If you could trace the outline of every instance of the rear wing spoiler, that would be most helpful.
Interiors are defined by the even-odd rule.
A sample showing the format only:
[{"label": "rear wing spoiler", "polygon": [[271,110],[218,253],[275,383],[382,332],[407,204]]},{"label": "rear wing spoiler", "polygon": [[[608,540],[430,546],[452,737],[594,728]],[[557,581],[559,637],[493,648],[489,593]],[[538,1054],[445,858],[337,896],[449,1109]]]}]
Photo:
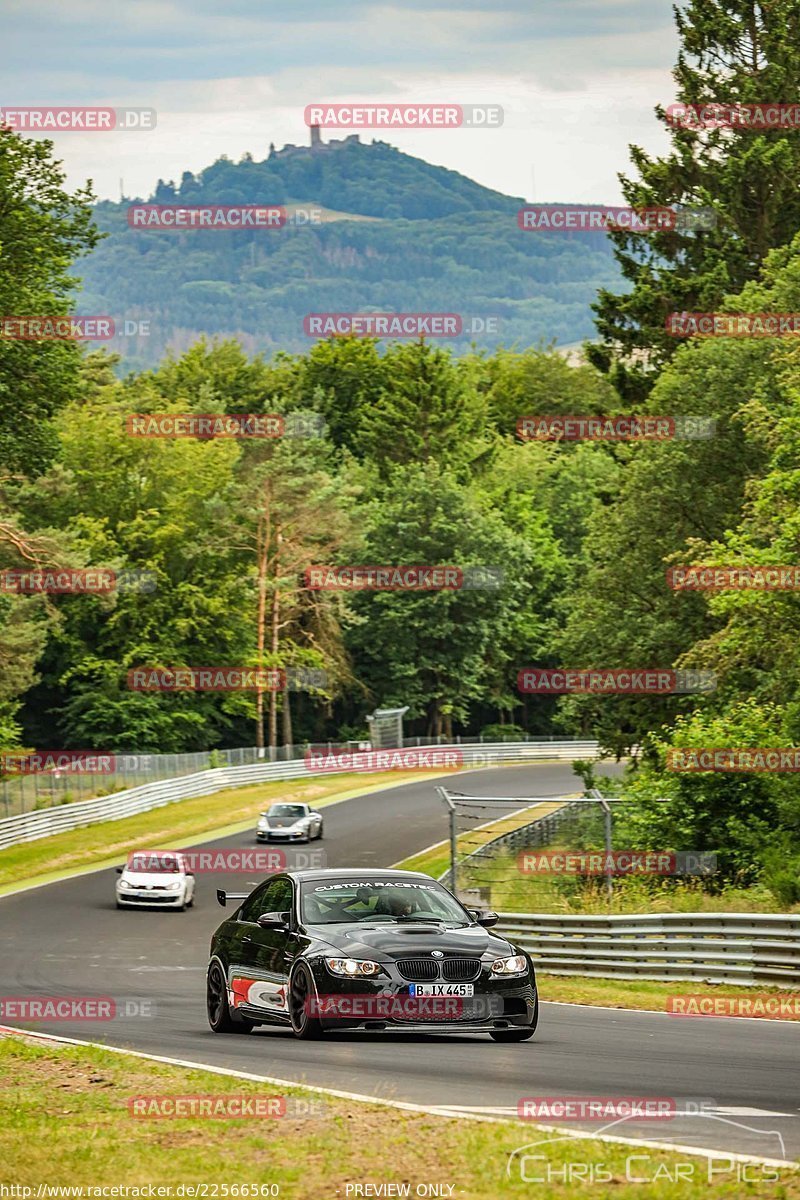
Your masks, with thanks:
[{"label": "rear wing spoiler", "polygon": [[219,904],[225,908],[227,900],[231,900],[240,901],[246,899],[251,893],[243,893],[227,892],[219,888],[216,892],[216,897]]}]

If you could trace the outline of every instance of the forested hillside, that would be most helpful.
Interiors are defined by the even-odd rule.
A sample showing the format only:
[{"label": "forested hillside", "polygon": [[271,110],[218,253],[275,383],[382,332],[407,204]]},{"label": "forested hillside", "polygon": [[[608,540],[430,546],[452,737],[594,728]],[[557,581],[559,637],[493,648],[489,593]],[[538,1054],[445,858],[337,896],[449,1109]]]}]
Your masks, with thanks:
[{"label": "forested hillside", "polygon": [[[79,298],[79,312],[109,314],[119,320],[149,320],[149,336],[116,339],[126,366],[156,365],[167,349],[186,350],[201,334],[236,337],[249,352],[309,349],[302,318],[310,312],[457,312],[465,318],[465,332],[451,341],[456,352],[465,352],[473,340],[482,350],[502,345],[522,348],[550,342],[573,344],[593,334],[591,303],[599,287],[615,286],[620,276],[604,233],[544,233],[519,230],[516,214],[523,201],[487,189],[456,173],[409,156],[380,141],[366,146],[355,142],[314,152],[304,146],[258,162],[247,156],[238,164],[222,158],[195,177],[187,171],[177,185],[160,181],[149,200],[158,204],[282,204],[301,207],[301,220],[310,218],[318,205],[323,221],[268,231],[143,231],[130,228],[126,216],[131,201],[101,203],[93,210],[98,229],[108,235],[81,266],[84,291]],[[471,317],[479,318],[473,335]]]}]

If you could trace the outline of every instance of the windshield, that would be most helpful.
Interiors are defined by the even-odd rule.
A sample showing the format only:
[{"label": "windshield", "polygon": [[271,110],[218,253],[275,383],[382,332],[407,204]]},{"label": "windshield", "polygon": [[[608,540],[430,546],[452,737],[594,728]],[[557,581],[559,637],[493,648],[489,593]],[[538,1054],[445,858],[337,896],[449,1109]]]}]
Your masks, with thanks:
[{"label": "windshield", "polygon": [[330,882],[323,880],[304,883],[301,890],[302,919],[309,924],[330,924],[355,922],[372,923],[412,920],[467,924],[469,919],[465,911],[447,891],[434,881],[401,881],[377,878],[373,880],[358,880]]},{"label": "windshield", "polygon": [[297,819],[306,816],[306,810],[304,806],[293,804],[275,804],[270,807],[267,814],[268,817],[290,818]]},{"label": "windshield", "polygon": [[150,855],[144,854],[131,856],[127,864],[127,872],[132,873],[152,873],[156,872],[171,873],[181,873],[180,863],[175,859],[154,853]]}]

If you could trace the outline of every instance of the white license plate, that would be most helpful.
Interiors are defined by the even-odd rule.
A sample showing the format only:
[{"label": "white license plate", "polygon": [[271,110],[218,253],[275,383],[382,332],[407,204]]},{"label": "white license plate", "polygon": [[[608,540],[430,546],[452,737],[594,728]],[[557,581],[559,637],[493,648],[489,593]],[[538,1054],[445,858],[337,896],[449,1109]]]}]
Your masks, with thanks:
[{"label": "white license plate", "polygon": [[409,991],[411,996],[427,996],[442,997],[446,996],[465,997],[471,997],[474,993],[474,984],[443,984],[410,984]]}]

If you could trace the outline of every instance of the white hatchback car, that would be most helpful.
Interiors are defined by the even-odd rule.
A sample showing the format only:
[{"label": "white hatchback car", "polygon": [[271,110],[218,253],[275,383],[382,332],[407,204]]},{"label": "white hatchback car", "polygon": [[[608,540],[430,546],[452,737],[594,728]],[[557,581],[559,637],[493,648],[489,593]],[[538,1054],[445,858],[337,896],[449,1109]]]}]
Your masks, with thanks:
[{"label": "white hatchback car", "polygon": [[194,903],[195,874],[189,869],[184,855],[178,852],[140,851],[131,853],[125,866],[116,868],[119,878],[116,883],[116,908],[137,907],[152,907],[176,908],[182,912]]}]

